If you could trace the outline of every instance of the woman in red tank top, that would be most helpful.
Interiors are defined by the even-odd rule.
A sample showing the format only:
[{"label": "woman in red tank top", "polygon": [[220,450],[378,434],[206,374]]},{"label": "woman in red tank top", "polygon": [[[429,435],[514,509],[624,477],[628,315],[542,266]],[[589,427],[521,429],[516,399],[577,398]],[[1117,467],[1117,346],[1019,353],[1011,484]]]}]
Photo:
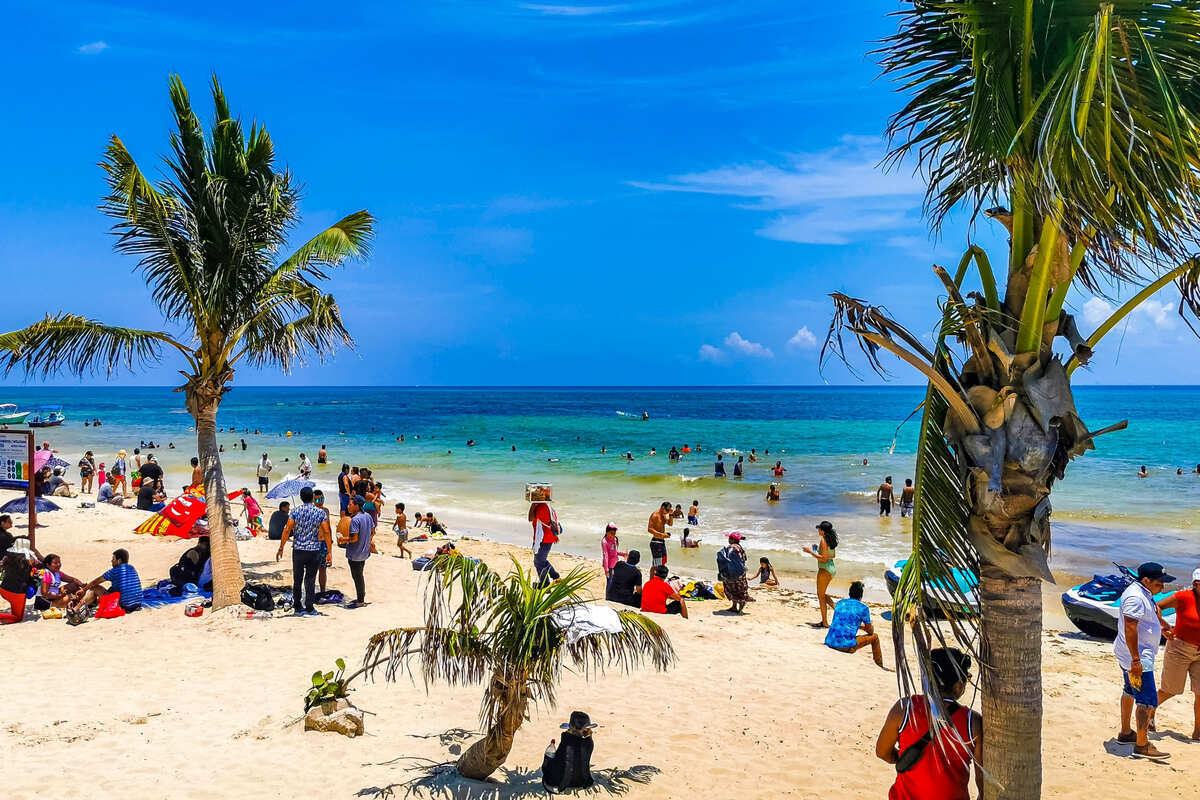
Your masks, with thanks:
[{"label": "woman in red tank top", "polygon": [[965,692],[970,666],[970,657],[956,649],[939,648],[930,652],[935,680],[944,698],[951,725],[932,735],[929,714],[929,702],[923,694],[900,699],[890,710],[877,742],[877,757],[898,766],[896,780],[889,793],[889,800],[969,800],[969,784],[972,761],[976,762],[976,784],[981,795],[982,789],[978,762],[981,756],[981,720],[978,714],[954,702]]},{"label": "woman in red tank top", "polygon": [[1168,643],[1165,650],[1158,699],[1160,705],[1171,697],[1184,693],[1190,675],[1191,688],[1194,695],[1194,725],[1192,735],[1192,740],[1200,740],[1200,608],[1200,568],[1193,573],[1192,587],[1175,592],[1157,603],[1160,610],[1175,609],[1174,636]]}]

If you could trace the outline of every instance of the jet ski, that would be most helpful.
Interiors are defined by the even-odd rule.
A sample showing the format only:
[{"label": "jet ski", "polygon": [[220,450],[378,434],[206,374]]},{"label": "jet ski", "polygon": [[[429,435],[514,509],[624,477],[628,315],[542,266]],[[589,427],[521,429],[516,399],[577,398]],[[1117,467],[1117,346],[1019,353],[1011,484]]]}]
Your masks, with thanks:
[{"label": "jet ski", "polygon": [[[1095,574],[1092,580],[1069,589],[1060,597],[1067,616],[1080,631],[1090,636],[1111,641],[1116,638],[1119,613],[1119,602],[1122,594],[1128,586],[1137,580],[1136,574],[1128,568],[1113,562],[1119,573],[1107,575]],[[1164,617],[1169,622],[1173,621],[1175,612],[1172,608],[1163,612]],[[1154,596],[1155,601],[1161,600],[1173,593],[1165,591]]]},{"label": "jet ski", "polygon": [[[954,567],[952,571],[957,591],[970,599],[970,604],[963,607],[960,600],[944,588],[934,585],[929,587],[930,594],[948,604],[958,606],[955,616],[977,616],[980,610],[978,592],[978,579],[970,570]],[[884,576],[890,594],[894,595],[907,560],[901,560],[886,570]],[[942,613],[940,608],[935,604],[925,607],[928,613],[939,617]]]}]

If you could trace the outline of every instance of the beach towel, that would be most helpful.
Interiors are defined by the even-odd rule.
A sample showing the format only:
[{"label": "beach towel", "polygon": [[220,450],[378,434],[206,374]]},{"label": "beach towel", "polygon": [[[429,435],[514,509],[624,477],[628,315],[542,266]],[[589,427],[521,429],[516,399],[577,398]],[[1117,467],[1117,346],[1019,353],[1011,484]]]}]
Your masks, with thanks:
[{"label": "beach towel", "polygon": [[613,608],[592,603],[579,603],[560,607],[551,614],[552,623],[563,632],[569,645],[573,645],[586,636],[602,633],[619,633],[623,630],[618,612]]}]

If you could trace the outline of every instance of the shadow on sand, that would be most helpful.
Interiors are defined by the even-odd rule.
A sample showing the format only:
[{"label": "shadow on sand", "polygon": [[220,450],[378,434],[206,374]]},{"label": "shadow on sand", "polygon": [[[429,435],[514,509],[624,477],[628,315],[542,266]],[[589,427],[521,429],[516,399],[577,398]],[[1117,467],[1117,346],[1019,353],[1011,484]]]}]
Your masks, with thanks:
[{"label": "shadow on sand", "polygon": [[[437,763],[411,758],[412,766],[423,766],[420,774],[411,780],[382,787],[365,787],[357,792],[355,796],[380,800],[402,797],[419,797],[434,800],[516,800],[523,798],[547,797],[551,795],[542,785],[540,770],[529,770],[501,768],[498,773],[503,779],[480,782],[463,778],[457,774],[453,762]],[[646,785],[662,771],[651,765],[637,765],[624,769],[613,768],[591,771],[595,782],[592,787],[560,793],[573,796],[624,796],[634,785]]]}]

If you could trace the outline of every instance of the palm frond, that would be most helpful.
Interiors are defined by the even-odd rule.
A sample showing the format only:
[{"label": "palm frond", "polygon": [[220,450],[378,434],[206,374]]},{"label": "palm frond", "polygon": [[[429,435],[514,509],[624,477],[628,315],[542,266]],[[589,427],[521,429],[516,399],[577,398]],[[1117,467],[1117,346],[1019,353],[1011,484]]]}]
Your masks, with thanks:
[{"label": "palm frond", "polygon": [[187,348],[164,333],[106,325],[80,316],[61,313],[48,316],[26,328],[0,335],[0,350],[6,358],[3,369],[7,373],[20,366],[27,375],[47,376],[64,372],[76,375],[102,373],[110,375],[119,368],[129,369],[160,361],[163,344],[174,347],[190,359]]},{"label": "palm frond", "polygon": [[[230,342],[241,345],[240,351],[232,358],[230,364],[244,359],[257,366],[275,366],[287,373],[311,359],[323,361],[340,345],[353,346],[353,341],[342,320],[340,309],[333,295],[322,293],[314,287],[296,284],[291,292],[279,295],[250,320],[238,339]],[[299,311],[300,316],[289,319],[288,311]]]},{"label": "palm frond", "polygon": [[348,215],[312,238],[281,263],[276,272],[277,279],[301,273],[314,279],[321,280],[328,278],[327,269],[341,265],[348,259],[368,257],[374,233],[374,218],[367,210],[361,210]]}]

